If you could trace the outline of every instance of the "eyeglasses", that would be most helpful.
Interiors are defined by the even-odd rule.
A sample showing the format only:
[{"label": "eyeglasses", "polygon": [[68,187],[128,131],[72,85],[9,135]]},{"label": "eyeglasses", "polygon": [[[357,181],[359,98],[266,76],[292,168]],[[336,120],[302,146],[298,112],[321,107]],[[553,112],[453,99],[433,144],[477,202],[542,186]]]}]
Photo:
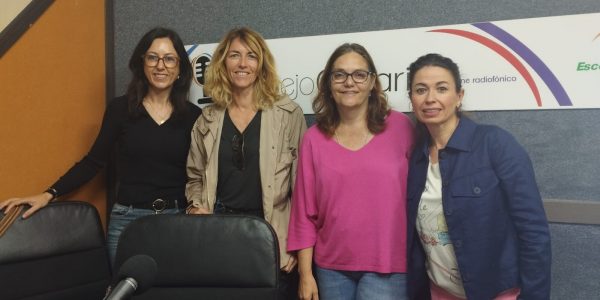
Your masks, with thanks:
[{"label": "eyeglasses", "polygon": [[238,169],[240,170],[244,170],[245,168],[245,164],[244,143],[244,135],[242,135],[234,134],[231,143],[232,143],[233,157],[233,162]]},{"label": "eyeglasses", "polygon": [[348,73],[344,71],[336,71],[332,72],[331,77],[332,81],[336,83],[343,83],[347,80],[348,76],[351,76],[354,82],[357,83],[362,83],[368,80],[369,76],[374,73],[373,72],[362,70],[357,70],[351,73]]},{"label": "eyeglasses", "polygon": [[163,57],[160,57],[156,55],[152,54],[147,54],[142,56],[144,60],[145,65],[149,67],[154,67],[158,65],[161,60],[163,61],[165,67],[170,68],[174,68],[178,65],[179,61],[179,57],[172,55],[167,55]]}]

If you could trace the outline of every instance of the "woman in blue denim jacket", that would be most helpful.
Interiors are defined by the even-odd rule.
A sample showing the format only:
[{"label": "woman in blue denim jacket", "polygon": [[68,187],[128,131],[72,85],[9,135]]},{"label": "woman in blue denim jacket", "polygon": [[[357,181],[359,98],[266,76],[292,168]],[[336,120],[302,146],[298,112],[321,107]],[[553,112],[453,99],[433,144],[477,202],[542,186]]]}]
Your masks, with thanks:
[{"label": "woman in blue denim jacket", "polygon": [[420,132],[420,138],[411,157],[408,184],[408,284],[410,299],[549,299],[551,254],[549,230],[531,162],[526,152],[509,133],[495,126],[477,124],[459,113],[464,93],[457,65],[451,60],[437,54],[429,54],[419,58],[410,65],[408,79],[409,94]]}]

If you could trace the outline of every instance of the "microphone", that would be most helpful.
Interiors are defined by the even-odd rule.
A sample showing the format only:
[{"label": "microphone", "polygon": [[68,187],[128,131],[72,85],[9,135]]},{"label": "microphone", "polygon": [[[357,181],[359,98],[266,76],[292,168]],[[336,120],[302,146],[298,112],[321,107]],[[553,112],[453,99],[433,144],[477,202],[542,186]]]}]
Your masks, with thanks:
[{"label": "microphone", "polygon": [[129,299],[134,294],[140,294],[144,292],[152,286],[157,274],[157,265],[154,259],[147,255],[136,255],[127,259],[120,268],[117,277],[118,283],[105,300],[120,300]]}]

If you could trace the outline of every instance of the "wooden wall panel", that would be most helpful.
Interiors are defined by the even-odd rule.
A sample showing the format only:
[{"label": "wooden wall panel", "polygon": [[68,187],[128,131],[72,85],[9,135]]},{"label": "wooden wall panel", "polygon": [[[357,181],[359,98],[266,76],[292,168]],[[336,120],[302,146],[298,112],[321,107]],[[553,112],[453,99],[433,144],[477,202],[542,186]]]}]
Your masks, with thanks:
[{"label": "wooden wall panel", "polygon": [[[55,1],[19,40],[0,59],[0,201],[11,197],[35,194],[43,191],[86,154],[94,140],[99,129],[105,105],[105,12],[103,0],[84,1],[74,0]],[[101,218],[105,223],[106,208],[104,176],[100,174],[94,180],[65,198],[90,202],[98,208]]]}]

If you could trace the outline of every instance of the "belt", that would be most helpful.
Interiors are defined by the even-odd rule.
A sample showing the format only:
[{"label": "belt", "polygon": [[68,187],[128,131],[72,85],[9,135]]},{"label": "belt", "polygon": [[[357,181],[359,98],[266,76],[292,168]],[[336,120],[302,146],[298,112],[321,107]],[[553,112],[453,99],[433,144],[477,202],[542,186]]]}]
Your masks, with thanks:
[{"label": "belt", "polygon": [[132,207],[140,209],[145,209],[152,210],[156,213],[159,213],[167,209],[177,208],[177,201],[178,200],[174,199],[171,200],[167,199],[158,198],[150,202],[139,203],[135,203],[131,204]]},{"label": "belt", "polygon": [[217,214],[225,214],[246,215],[251,215],[261,217],[263,217],[263,213],[264,213],[262,209],[250,210],[244,210],[236,209],[226,206],[221,202],[217,202],[215,206],[214,213]]}]

